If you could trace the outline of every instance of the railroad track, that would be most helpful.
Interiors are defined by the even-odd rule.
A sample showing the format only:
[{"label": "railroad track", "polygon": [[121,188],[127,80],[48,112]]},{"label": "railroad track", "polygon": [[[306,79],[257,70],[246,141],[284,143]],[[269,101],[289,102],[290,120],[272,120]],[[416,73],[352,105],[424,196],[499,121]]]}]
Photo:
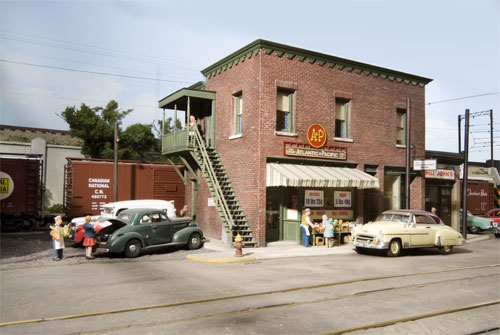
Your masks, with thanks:
[{"label": "railroad track", "polygon": [[[234,309],[220,313],[209,311],[199,315],[180,318],[142,322],[138,319],[136,324],[129,324],[123,327],[118,326],[95,330],[84,331],[80,334],[103,334],[129,332],[141,333],[156,327],[167,327],[198,322],[215,321],[227,318],[238,317],[261,312],[270,313],[299,308],[304,308],[308,309],[312,306],[325,303],[340,303],[352,299],[364,299],[382,294],[397,294],[427,288],[436,288],[440,286],[474,282],[500,277],[499,271],[487,272],[498,268],[500,264],[457,268],[382,276],[378,276],[342,281],[334,281],[316,285],[302,286],[236,295],[220,296],[202,299],[170,302],[162,304],[138,306],[129,308],[51,317],[0,323],[0,327],[17,326],[49,322],[68,321],[73,319],[105,317],[115,315],[155,310],[165,311],[177,308],[206,308],[220,302],[227,301],[234,301]],[[340,334],[389,326],[398,323],[419,320],[432,317],[493,306],[500,304],[500,300],[497,296],[485,301],[463,304],[448,308],[436,308],[424,313],[417,313],[375,322],[360,323],[353,326],[330,329],[326,326],[324,330],[311,332],[318,334]],[[375,282],[378,286],[373,289],[331,296],[321,296],[326,289],[341,288],[358,284],[367,284]],[[307,292],[307,297],[319,295],[317,299],[303,299],[299,302],[289,298],[289,294],[302,294]],[[442,275],[453,272],[458,278],[429,278]],[[403,279],[422,281],[414,283],[402,283]],[[272,298],[274,304],[265,304],[265,298]],[[251,303],[241,305],[237,302],[253,299]],[[495,330],[499,328],[494,326],[485,330]],[[476,274],[479,270],[488,273]]]}]

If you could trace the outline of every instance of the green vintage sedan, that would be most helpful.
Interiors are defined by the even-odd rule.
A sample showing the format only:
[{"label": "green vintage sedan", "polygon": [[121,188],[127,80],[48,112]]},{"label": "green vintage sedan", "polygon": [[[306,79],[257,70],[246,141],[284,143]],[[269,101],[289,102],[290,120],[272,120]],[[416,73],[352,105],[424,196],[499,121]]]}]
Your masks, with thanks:
[{"label": "green vintage sedan", "polygon": [[138,257],[143,250],[168,245],[181,245],[185,246],[189,249],[197,249],[202,247],[204,241],[202,231],[191,218],[182,218],[172,219],[168,218],[165,211],[152,209],[135,209],[123,210],[116,219],[108,219],[107,223],[101,224],[96,235],[96,252],[123,254],[127,257]]},{"label": "green vintage sedan", "polygon": [[373,249],[384,250],[387,256],[399,256],[402,249],[412,248],[437,247],[443,255],[451,253],[453,246],[458,246],[463,244],[464,240],[462,235],[451,227],[447,226],[435,215],[426,211],[416,210],[391,210],[383,212],[381,216],[374,222],[367,223],[361,227],[356,227],[352,232],[352,241],[358,253],[362,253],[368,249]]},{"label": "green vintage sedan", "polygon": [[[477,234],[481,232],[488,231],[493,231],[494,227],[492,220],[482,217],[478,216],[474,216],[471,212],[467,210],[467,229],[469,233],[473,234]],[[462,224],[462,213],[463,213],[462,209],[460,209],[460,221]]]}]

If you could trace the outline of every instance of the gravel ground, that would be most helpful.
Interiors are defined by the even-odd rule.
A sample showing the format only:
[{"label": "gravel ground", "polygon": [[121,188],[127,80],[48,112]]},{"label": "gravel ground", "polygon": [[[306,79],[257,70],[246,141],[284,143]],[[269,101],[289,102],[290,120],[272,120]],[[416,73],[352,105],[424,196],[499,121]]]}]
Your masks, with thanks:
[{"label": "gravel ground", "polygon": [[51,238],[48,231],[32,231],[34,232],[10,233],[0,233],[0,270],[5,270],[29,267],[57,264],[79,264],[88,262],[107,263],[126,262],[157,261],[185,259],[188,254],[215,252],[215,251],[204,248],[196,250],[187,250],[174,246],[155,248],[151,251],[147,251],[139,257],[131,259],[116,255],[94,253],[95,259],[90,261],[85,259],[85,248],[73,246],[73,242],[65,241],[64,257],[61,262],[56,262],[52,261],[52,245]]}]

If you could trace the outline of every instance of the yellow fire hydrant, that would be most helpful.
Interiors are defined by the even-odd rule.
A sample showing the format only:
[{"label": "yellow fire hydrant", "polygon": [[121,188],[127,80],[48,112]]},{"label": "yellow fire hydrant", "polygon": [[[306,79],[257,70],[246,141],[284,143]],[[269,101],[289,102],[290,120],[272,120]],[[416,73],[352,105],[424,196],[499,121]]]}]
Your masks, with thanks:
[{"label": "yellow fire hydrant", "polygon": [[233,246],[234,246],[235,250],[235,257],[242,257],[243,255],[242,251],[243,245],[243,239],[241,235],[239,233],[235,238]]}]

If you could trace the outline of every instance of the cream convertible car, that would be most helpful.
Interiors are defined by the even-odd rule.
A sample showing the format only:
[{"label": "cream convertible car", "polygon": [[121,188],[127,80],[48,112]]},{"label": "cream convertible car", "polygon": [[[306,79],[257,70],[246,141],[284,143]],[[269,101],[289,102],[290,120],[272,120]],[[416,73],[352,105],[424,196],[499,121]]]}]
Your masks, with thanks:
[{"label": "cream convertible car", "polygon": [[464,241],[463,236],[451,227],[445,225],[437,216],[425,211],[413,210],[390,210],[382,213],[375,222],[371,222],[353,230],[352,235],[352,241],[358,253],[362,253],[368,249],[379,249],[386,250],[387,256],[399,256],[402,249],[412,248],[433,247],[439,248],[440,252],[445,255],[451,253],[453,246],[463,245]]}]

